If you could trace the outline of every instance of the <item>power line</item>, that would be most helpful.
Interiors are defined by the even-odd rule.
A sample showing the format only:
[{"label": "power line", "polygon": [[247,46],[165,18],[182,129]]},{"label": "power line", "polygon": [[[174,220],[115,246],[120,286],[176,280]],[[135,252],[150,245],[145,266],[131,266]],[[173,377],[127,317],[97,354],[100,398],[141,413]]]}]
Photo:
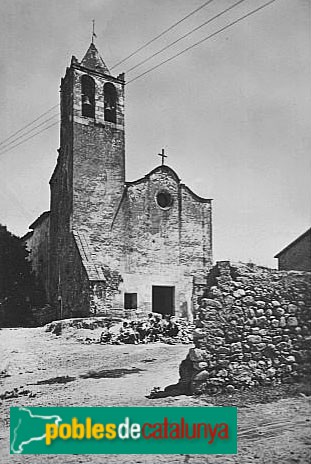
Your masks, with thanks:
[{"label": "power line", "polygon": [[[37,125],[25,133],[16,138],[10,142],[8,141],[16,135],[21,132],[28,127],[58,106],[58,103],[44,113],[34,120],[19,130],[6,139],[0,142],[0,155],[2,149],[6,151],[9,146],[33,131],[34,130],[47,122],[52,119],[56,116],[56,114],[50,118],[43,122]],[[163,35],[178,25],[209,4],[215,0],[209,0],[202,5],[191,12],[180,20],[175,23],[156,37],[144,45],[134,52],[129,56],[118,63],[111,68],[112,69],[122,62],[123,62],[143,49]],[[158,52],[145,60],[144,61],[148,61],[154,56],[162,52],[164,48]],[[130,69],[128,72],[136,68],[143,63],[139,63],[139,64]],[[177,40],[175,43],[190,34],[185,34],[187,35]],[[174,44],[169,44],[165,49],[168,48]],[[238,3],[245,1],[246,0],[240,0]],[[205,22],[206,24],[212,20]],[[202,24],[199,28],[204,26]],[[231,9],[232,7],[228,8]]]},{"label": "power line", "polygon": [[185,38],[191,35],[198,30],[210,23],[224,14],[229,11],[236,7],[240,4],[247,0],[239,0],[234,4],[224,10],[203,23],[169,44],[164,47],[150,56],[143,60],[126,71],[126,73],[128,73],[137,68],[143,64],[149,61],[156,56],[160,54]]},{"label": "power line", "polygon": [[45,112],[43,113],[35,119],[8,137],[2,141],[1,140],[0,145],[2,145],[9,140],[22,131],[40,119],[51,111],[58,106],[59,106],[59,103],[58,103]]},{"label": "power line", "polygon": [[206,6],[214,1],[215,0],[208,0],[203,4],[172,25],[163,31],[155,37],[134,51],[129,55],[120,61],[109,69],[113,69],[129,59],[145,48],[149,45],[180,24],[197,12],[202,9]]},{"label": "power line", "polygon": [[127,85],[135,81],[141,77],[149,73],[163,65],[169,62],[195,47],[217,35],[227,29],[263,9],[276,1],[277,0],[271,0],[266,3],[246,14],[234,21],[223,27],[217,31],[211,34],[190,46],[184,49],[180,52],[161,62],[143,73],[139,75],[127,82]]},{"label": "power line", "polygon": [[39,124],[35,126],[21,135],[15,138],[10,142],[4,143],[3,145],[5,146],[0,146],[0,154],[2,150],[6,150],[9,146],[13,144],[18,140],[25,137],[25,136],[29,134],[39,127],[45,124],[60,114],[58,113],[57,113],[45,120]]},{"label": "power line", "polygon": [[[10,198],[13,199],[13,200],[19,209],[21,214],[22,214],[27,221],[29,221],[29,217],[32,217],[33,215],[19,200],[17,196],[9,189],[8,188],[3,180],[2,179],[1,185],[1,189],[0,193],[4,198],[8,198],[10,202]],[[25,214],[26,211],[28,215]]]},{"label": "power line", "polygon": [[13,149],[29,140],[43,132],[55,125],[59,123],[59,121],[57,121],[53,123],[37,132],[36,133],[15,145],[1,152],[0,155],[1,155]]},{"label": "power line", "polygon": [[[154,66],[143,73],[135,77],[125,84],[127,85],[131,83],[176,58],[195,47],[208,40],[243,20],[247,18],[268,6],[277,0],[271,0],[266,3],[246,14],[234,21],[228,24],[220,29],[197,42],[186,48],[176,54]],[[42,132],[50,128],[60,121],[57,121],[44,128],[28,137],[17,144],[15,143],[18,139],[23,137],[38,127],[44,124],[55,117],[57,115],[54,115],[50,118],[49,118],[32,129],[24,134],[18,137],[13,141],[4,145],[8,145],[1,151],[0,151],[0,155],[5,153],[13,149],[27,141],[38,135]],[[12,137],[25,129],[45,115],[49,113],[53,109],[60,105],[58,103],[34,120],[10,136],[6,140],[10,140]],[[240,0],[233,5],[217,15],[215,16],[217,17],[241,3],[246,0]],[[207,21],[206,23],[216,18],[215,17]],[[155,55],[152,55],[148,60],[152,58]],[[178,41],[185,37],[182,37],[176,41]],[[185,36],[190,35],[191,31]],[[202,25],[195,29],[202,27],[204,25]],[[171,44],[165,48],[167,48],[173,44]],[[9,146],[14,143],[15,145]],[[3,145],[5,141],[2,142]]]}]

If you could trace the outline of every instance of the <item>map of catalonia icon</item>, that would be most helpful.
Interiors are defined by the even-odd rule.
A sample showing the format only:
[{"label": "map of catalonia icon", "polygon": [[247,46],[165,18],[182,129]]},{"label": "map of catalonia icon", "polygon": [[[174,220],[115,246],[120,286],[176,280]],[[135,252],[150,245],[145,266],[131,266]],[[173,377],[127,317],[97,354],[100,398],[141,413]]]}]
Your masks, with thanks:
[{"label": "map of catalonia icon", "polygon": [[46,424],[55,423],[57,426],[63,419],[57,415],[43,415],[33,414],[30,409],[23,407],[11,408],[11,437],[10,454],[24,454],[31,453],[32,444],[35,442],[41,442],[45,445],[46,431],[45,433]]}]

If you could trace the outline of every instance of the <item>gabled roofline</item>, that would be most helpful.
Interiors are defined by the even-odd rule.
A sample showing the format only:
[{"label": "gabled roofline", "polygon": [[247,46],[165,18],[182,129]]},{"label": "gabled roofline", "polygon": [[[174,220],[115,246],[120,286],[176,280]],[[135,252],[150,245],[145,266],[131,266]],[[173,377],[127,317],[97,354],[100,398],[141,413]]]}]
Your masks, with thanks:
[{"label": "gabled roofline", "polygon": [[189,187],[182,183],[181,184],[181,180],[173,169],[167,165],[159,165],[148,173],[145,176],[134,181],[129,182],[125,182],[125,186],[128,187],[132,185],[137,185],[143,182],[147,179],[151,177],[155,172],[160,171],[169,173],[173,176],[180,187],[184,189],[193,197],[197,200],[197,201],[206,203],[212,201],[212,199],[209,199],[201,197],[194,193]]},{"label": "gabled roofline", "polygon": [[301,235],[293,241],[283,249],[274,256],[274,258],[277,258],[286,251],[299,241],[309,234],[310,232],[311,234],[311,228],[310,228],[307,230]]},{"label": "gabled roofline", "polygon": [[50,211],[45,211],[29,226],[29,229],[34,229],[46,219],[50,215]]},{"label": "gabled roofline", "polygon": [[199,196],[192,191],[189,187],[184,184],[181,184],[181,187],[185,189],[193,198],[200,202],[207,203],[212,201],[214,199],[209,199],[202,197]]},{"label": "gabled roofline", "polygon": [[34,231],[33,230],[29,230],[31,231],[28,231],[25,235],[20,238],[23,242],[24,241],[31,237],[33,235]]},{"label": "gabled roofline", "polygon": [[134,181],[129,182],[125,182],[125,184],[127,187],[132,185],[136,185],[144,181],[150,177],[157,171],[164,171],[171,173],[179,185],[180,181],[180,179],[176,173],[173,169],[166,165],[159,165],[151,171],[145,175],[145,176]]}]

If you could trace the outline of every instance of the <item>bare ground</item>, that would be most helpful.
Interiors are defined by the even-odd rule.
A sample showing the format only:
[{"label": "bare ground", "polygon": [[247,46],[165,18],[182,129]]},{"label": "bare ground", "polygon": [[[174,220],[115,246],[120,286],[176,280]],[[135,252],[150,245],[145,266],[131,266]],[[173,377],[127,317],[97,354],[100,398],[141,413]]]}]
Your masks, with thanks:
[{"label": "bare ground", "polygon": [[[278,464],[311,463],[311,455],[310,398],[300,393],[295,386],[281,387],[277,390],[262,389],[249,393],[236,394],[232,396],[209,397],[199,397],[181,396],[153,399],[145,398],[154,386],[164,387],[178,381],[178,366],[189,350],[189,345],[164,345],[159,343],[146,345],[122,345],[116,346],[92,344],[84,346],[73,337],[57,336],[44,332],[42,328],[34,329],[1,329],[0,334],[1,371],[5,371],[9,376],[0,379],[0,394],[21,387],[31,391],[32,395],[21,395],[16,398],[2,399],[0,406],[1,421],[0,432],[0,464],[14,463],[19,464],[65,464],[86,463],[154,464],[164,462],[198,464],[205,463]],[[207,407],[213,404],[225,405],[237,404],[239,417],[239,453],[235,456],[215,455],[161,455],[157,454],[147,455],[71,455],[61,456],[9,455],[9,406],[198,406]]]}]

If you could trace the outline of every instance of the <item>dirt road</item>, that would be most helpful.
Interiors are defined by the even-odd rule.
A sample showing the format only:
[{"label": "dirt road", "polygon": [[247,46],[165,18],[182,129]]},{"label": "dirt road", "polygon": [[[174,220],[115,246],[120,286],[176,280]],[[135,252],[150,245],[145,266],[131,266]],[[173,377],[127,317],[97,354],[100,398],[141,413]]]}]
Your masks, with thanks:
[{"label": "dirt road", "polygon": [[188,352],[189,346],[183,345],[170,346],[161,344],[112,346],[95,344],[83,345],[72,338],[63,335],[59,337],[38,329],[1,329],[0,334],[1,371],[5,371],[9,376],[0,379],[0,394],[21,387],[31,391],[31,395],[22,395],[15,398],[3,399],[0,411],[1,417],[0,440],[0,464],[35,464],[115,463],[126,464],[153,464],[165,462],[197,464],[206,463],[277,464],[310,463],[311,459],[310,399],[306,397],[289,398],[267,404],[255,404],[239,408],[239,454],[234,456],[170,455],[155,455],[70,456],[45,456],[9,455],[9,406],[16,406],[193,406],[209,407],[208,399],[184,396],[150,399],[145,397],[155,385],[161,387],[178,382],[178,365]]}]

